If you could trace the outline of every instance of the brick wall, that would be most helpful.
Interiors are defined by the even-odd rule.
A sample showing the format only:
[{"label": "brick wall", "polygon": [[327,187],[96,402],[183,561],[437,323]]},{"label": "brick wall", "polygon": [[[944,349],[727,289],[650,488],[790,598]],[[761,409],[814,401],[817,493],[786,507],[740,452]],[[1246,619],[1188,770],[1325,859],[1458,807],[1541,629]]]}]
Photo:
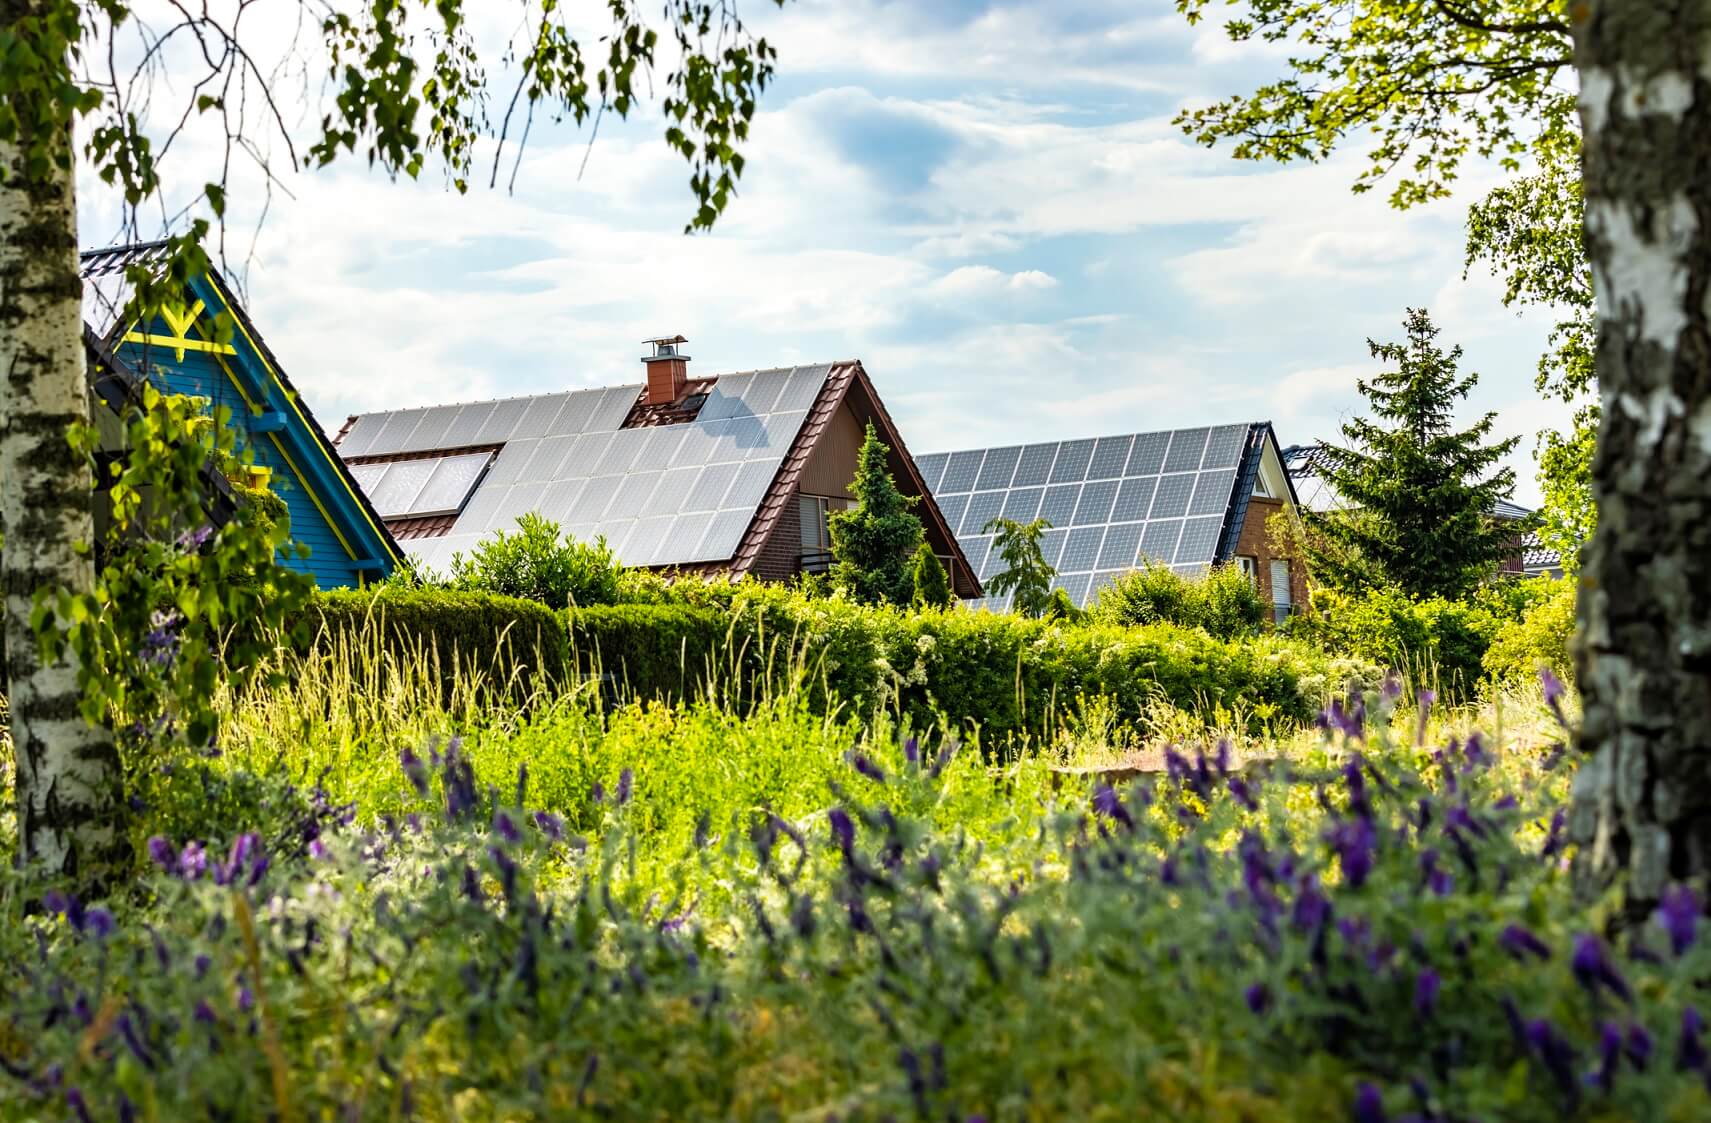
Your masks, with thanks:
[{"label": "brick wall", "polygon": [[[1283,501],[1263,498],[1256,495],[1250,498],[1244,523],[1236,545],[1234,555],[1251,557],[1256,560],[1256,577],[1262,596],[1268,603],[1272,603],[1271,562],[1284,555],[1274,554],[1271,547],[1268,523],[1272,516],[1284,508]],[[1290,567],[1290,600],[1297,606],[1304,604],[1308,598],[1305,567],[1298,558],[1287,557]]]},{"label": "brick wall", "polygon": [[796,492],[792,491],[770,534],[757,555],[751,571],[758,579],[773,581],[787,581],[798,572],[801,548],[800,529],[800,511]]}]

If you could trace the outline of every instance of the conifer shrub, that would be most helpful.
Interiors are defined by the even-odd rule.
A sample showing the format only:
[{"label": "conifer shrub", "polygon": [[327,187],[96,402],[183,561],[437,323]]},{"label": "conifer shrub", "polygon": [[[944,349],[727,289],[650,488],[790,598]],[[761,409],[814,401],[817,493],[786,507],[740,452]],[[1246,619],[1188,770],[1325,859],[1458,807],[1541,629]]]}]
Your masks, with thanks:
[{"label": "conifer shrub", "polygon": [[948,574],[929,544],[924,541],[916,548],[912,564],[913,595],[911,601],[912,607],[939,609],[950,607],[955,600]]}]

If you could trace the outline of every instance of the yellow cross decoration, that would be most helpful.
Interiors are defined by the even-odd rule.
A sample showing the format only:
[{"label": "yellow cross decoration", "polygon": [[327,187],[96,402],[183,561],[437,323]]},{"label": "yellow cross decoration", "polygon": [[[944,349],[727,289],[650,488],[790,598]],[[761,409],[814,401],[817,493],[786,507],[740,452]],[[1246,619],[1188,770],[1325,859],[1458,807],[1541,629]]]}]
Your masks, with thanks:
[{"label": "yellow cross decoration", "polygon": [[187,350],[224,354],[236,354],[234,345],[205,340],[189,338],[189,332],[204,309],[204,302],[199,299],[182,313],[170,307],[162,307],[160,315],[174,334],[160,335],[135,330],[125,333],[123,341],[170,348],[174,351],[175,361],[182,362]]}]

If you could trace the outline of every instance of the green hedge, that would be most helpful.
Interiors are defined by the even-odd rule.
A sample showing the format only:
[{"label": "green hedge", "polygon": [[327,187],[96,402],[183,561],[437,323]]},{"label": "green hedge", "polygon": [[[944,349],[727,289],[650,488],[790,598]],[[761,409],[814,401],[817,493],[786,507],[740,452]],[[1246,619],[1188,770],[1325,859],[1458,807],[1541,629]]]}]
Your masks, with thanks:
[{"label": "green hedge", "polygon": [[322,647],[345,643],[360,645],[371,657],[381,652],[401,660],[428,660],[448,682],[459,673],[478,675],[495,684],[529,684],[535,680],[562,681],[569,667],[569,648],[563,618],[538,602],[490,594],[429,588],[390,587],[379,590],[338,590],[317,594],[301,619],[292,623],[300,644]]}]

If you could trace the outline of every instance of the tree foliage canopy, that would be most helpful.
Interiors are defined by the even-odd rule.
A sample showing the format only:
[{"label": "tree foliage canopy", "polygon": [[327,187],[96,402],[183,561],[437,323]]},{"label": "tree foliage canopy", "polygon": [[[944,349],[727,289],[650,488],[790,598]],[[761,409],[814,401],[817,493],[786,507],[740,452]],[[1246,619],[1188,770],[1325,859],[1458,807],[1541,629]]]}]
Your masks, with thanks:
[{"label": "tree foliage canopy", "polygon": [[1005,568],[985,582],[987,592],[996,596],[1011,594],[1015,611],[1031,617],[1044,616],[1053,606],[1051,583],[1056,570],[1044,560],[1040,539],[1051,524],[1041,517],[1026,524],[1000,517],[991,520],[983,529],[983,533],[995,534],[991,548],[1004,560]]},{"label": "tree foliage canopy", "polygon": [[1314,533],[1308,540],[1310,563],[1334,585],[1359,588],[1383,581],[1415,596],[1460,596],[1475,588],[1516,545],[1521,526],[1492,516],[1496,502],[1512,493],[1514,470],[1493,467],[1516,446],[1517,438],[1488,443],[1496,414],[1488,414],[1466,430],[1454,429],[1454,405],[1476,385],[1477,374],[1458,375],[1459,345],[1446,353],[1433,342],[1437,331],[1424,310],[1410,309],[1405,321],[1407,340],[1403,343],[1368,343],[1374,357],[1397,366],[1358,383],[1374,414],[1344,423],[1345,446],[1319,445],[1325,479],[1344,505],[1337,511],[1303,514]]},{"label": "tree foliage canopy", "polygon": [[827,518],[835,563],[831,572],[833,583],[861,602],[908,605],[914,593],[913,555],[925,538],[920,520],[910,509],[916,500],[899,492],[885,463],[890,447],[881,442],[870,422],[858,456],[858,466],[850,488],[857,502],[849,509],[832,512]]}]

